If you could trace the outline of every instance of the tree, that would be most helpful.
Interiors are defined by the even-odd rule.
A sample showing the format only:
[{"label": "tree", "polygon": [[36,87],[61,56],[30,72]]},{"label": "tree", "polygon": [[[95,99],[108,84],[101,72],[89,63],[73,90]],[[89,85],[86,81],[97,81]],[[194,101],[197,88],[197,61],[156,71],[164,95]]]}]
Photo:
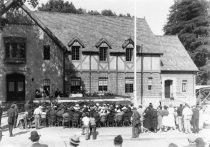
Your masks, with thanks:
[{"label": "tree", "polygon": [[[163,29],[166,35],[177,35],[184,46],[194,61],[196,65],[200,68],[206,65],[207,57],[208,52],[210,52],[209,31],[209,27],[210,19],[208,14],[208,10],[209,6],[207,1],[205,0],[183,0],[180,2],[175,2],[170,8],[170,12],[167,23],[164,27]],[[203,75],[205,74],[201,74],[199,75]]]},{"label": "tree", "polygon": [[72,2],[70,4],[68,1],[64,2],[63,0],[49,0],[46,4],[42,4],[42,6],[37,8],[39,9],[37,10],[44,11],[53,12],[68,13],[72,13],[79,14],[83,11],[79,10],[77,10]]},{"label": "tree", "polygon": [[112,10],[105,10],[107,9],[101,11],[101,13],[102,15],[107,16],[117,16],[116,13],[111,11]]},{"label": "tree", "polygon": [[88,10],[88,14],[93,15],[102,15],[97,11],[90,10],[89,12]]}]

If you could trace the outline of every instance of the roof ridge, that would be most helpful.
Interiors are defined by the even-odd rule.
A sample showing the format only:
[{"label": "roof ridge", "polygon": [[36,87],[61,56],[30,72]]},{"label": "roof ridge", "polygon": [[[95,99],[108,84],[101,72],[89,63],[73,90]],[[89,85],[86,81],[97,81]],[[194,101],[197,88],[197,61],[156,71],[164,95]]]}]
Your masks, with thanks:
[{"label": "roof ridge", "polygon": [[[114,16],[110,16],[100,15],[102,14],[98,15],[93,15],[85,13],[86,14],[82,14],[68,13],[55,12],[43,11],[33,11],[31,12],[38,13],[47,13],[52,14],[52,13],[56,14],[67,15],[76,15],[85,16],[98,17],[102,17],[117,18],[128,19],[131,20],[135,18],[133,17],[126,17]],[[143,18],[137,17],[137,20],[142,20],[146,21],[145,18]]]}]

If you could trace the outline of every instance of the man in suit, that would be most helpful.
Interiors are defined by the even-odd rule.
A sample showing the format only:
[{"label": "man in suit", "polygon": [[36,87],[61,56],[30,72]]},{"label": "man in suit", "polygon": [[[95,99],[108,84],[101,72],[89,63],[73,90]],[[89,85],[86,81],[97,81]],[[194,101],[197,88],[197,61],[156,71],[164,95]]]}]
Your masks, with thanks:
[{"label": "man in suit", "polygon": [[9,129],[10,137],[13,137],[13,135],[12,131],[14,126],[15,120],[15,112],[14,108],[15,110],[15,106],[13,103],[7,112],[8,119],[8,123]]},{"label": "man in suit", "polygon": [[32,135],[28,138],[34,143],[30,146],[33,147],[48,147],[48,145],[44,144],[40,144],[39,141],[41,135],[39,135],[37,131],[32,131],[31,134]]},{"label": "man in suit", "polygon": [[199,133],[199,110],[198,105],[191,110],[193,111],[192,120],[193,132],[195,133]]}]

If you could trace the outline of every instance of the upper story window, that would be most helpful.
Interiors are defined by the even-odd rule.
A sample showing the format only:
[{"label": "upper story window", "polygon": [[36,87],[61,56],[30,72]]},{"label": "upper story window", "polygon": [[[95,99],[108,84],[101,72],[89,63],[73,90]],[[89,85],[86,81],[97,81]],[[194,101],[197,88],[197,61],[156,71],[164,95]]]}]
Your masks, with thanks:
[{"label": "upper story window", "polygon": [[18,37],[6,37],[4,38],[5,48],[5,62],[12,63],[25,63],[26,59],[26,38]]},{"label": "upper story window", "polygon": [[126,48],[126,61],[132,61],[133,55],[133,48]]},{"label": "upper story window", "polygon": [[85,46],[83,42],[77,37],[74,37],[73,40],[72,38],[68,44],[69,48],[70,46],[69,51],[71,51],[71,59],[75,61],[80,60],[81,56],[82,48],[85,48]]},{"label": "upper story window", "polygon": [[80,46],[72,46],[72,60],[80,60]]},{"label": "upper story window", "polygon": [[125,48],[126,56],[126,61],[132,61],[133,57],[134,43],[132,39],[133,38],[129,38],[123,42],[122,47],[124,50]]},{"label": "upper story window", "polygon": [[108,57],[108,56],[109,51],[107,50],[112,48],[110,43],[105,38],[101,38],[96,44],[95,47],[99,49],[99,61],[107,61]]},{"label": "upper story window", "polygon": [[107,47],[100,47],[99,50],[99,61],[107,61]]},{"label": "upper story window", "polygon": [[44,61],[45,60],[50,60],[50,45],[44,45],[43,50]]}]

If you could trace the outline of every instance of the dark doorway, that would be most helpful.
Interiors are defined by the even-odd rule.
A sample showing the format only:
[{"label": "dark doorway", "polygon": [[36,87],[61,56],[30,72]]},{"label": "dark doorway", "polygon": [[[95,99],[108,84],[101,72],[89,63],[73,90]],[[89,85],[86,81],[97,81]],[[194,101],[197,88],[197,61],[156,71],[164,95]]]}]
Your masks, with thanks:
[{"label": "dark doorway", "polygon": [[173,81],[171,80],[166,80],[165,83],[165,98],[170,98],[171,97],[172,89],[172,85]]},{"label": "dark doorway", "polygon": [[10,74],[6,76],[6,87],[7,97],[7,101],[25,101],[25,76],[21,74],[16,74],[17,73],[13,74]]}]

